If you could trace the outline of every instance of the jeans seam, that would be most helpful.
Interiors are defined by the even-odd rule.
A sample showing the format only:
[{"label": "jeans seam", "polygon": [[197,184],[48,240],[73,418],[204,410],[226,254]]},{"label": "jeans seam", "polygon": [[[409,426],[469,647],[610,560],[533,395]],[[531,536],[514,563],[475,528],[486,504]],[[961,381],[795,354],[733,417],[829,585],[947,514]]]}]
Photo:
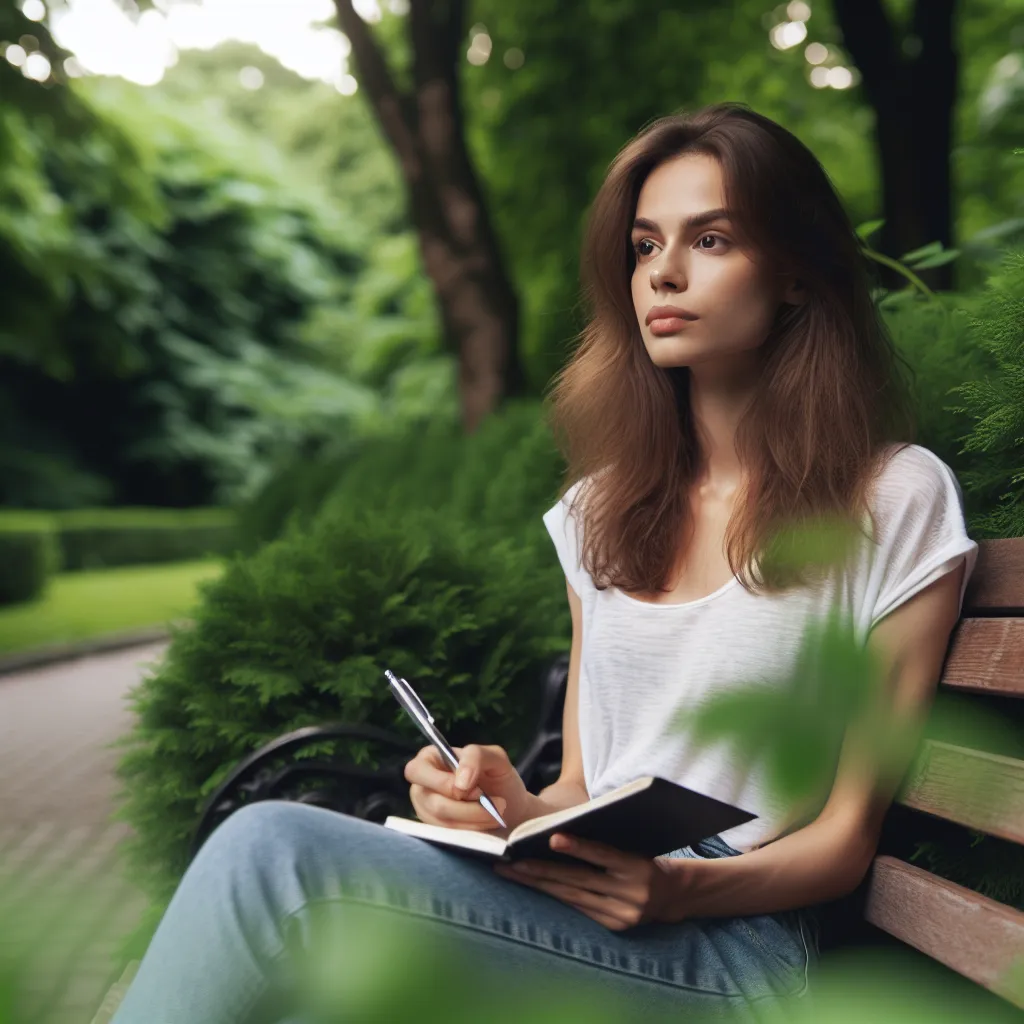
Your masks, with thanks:
[{"label": "jeans seam", "polygon": [[[431,913],[357,896],[339,895],[309,901],[287,915],[282,921],[282,927],[298,914],[315,905],[352,903],[444,925],[451,928],[475,931],[491,937],[542,951],[547,954],[618,975],[657,985],[666,989],[695,992],[705,996],[736,1001],[748,1004],[778,998],[777,993],[770,992],[759,996],[751,996],[739,991],[733,993],[675,982],[652,976],[640,974],[602,963],[541,943],[515,937],[500,930],[470,922],[457,921],[447,915]],[[278,959],[287,950],[282,946]]]},{"label": "jeans seam", "polygon": [[[803,977],[802,983],[798,989],[786,992],[786,996],[800,996],[807,990],[809,983],[810,953],[805,932],[804,915],[798,912],[797,916],[800,938],[804,953],[802,973]],[[764,942],[755,929],[751,926],[746,918],[740,918],[751,939],[761,952],[791,971],[790,965],[784,963],[781,957]]]}]

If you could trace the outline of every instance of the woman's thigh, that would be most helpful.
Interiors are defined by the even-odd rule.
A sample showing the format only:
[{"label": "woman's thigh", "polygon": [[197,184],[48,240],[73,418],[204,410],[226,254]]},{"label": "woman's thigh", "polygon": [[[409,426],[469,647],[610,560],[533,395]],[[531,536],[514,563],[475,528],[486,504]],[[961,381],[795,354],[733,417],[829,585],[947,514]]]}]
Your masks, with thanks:
[{"label": "woman's thigh", "polygon": [[240,813],[235,826],[237,846],[255,848],[268,860],[263,869],[280,879],[294,873],[304,880],[285,916],[300,921],[309,904],[336,902],[374,907],[419,920],[418,934],[445,938],[505,973],[542,973],[554,980],[577,981],[582,989],[613,991],[655,1004],[699,1004],[709,1008],[743,1004],[778,994],[798,995],[806,989],[810,952],[800,915],[767,915],[735,919],[695,920],[669,925],[646,925],[616,933],[554,898],[496,875],[488,862],[453,853],[360,819],[298,804],[263,803]]}]

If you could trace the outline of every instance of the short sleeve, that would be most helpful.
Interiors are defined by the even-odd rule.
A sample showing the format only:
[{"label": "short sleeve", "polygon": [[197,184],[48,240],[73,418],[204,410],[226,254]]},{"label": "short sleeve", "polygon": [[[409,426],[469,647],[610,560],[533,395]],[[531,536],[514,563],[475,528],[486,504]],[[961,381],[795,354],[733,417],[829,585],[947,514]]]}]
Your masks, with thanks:
[{"label": "short sleeve", "polygon": [[933,453],[917,445],[910,445],[891,458],[877,481],[874,500],[878,547],[869,595],[871,628],[904,603],[966,559],[966,566],[960,593],[960,609],[967,585],[977,560],[978,544],[967,535],[961,488],[952,470]]},{"label": "short sleeve", "polygon": [[569,583],[577,595],[581,595],[590,579],[589,575],[582,567],[582,532],[578,530],[576,516],[569,513],[569,506],[583,482],[578,480],[563,497],[543,515],[543,521],[553,542],[559,561]]}]

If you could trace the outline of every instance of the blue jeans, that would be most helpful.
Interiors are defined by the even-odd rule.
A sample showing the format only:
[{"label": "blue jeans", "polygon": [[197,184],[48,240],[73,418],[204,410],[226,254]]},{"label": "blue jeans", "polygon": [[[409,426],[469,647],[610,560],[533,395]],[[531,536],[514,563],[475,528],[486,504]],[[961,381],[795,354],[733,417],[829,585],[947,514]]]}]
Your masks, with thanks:
[{"label": "blue jeans", "polygon": [[[805,995],[808,971],[817,955],[816,925],[810,910],[728,919],[695,919],[676,924],[650,924],[615,933],[550,896],[495,875],[488,863],[457,855],[373,823],[307,805],[267,800],[237,811],[213,833],[184,875],[115,1018],[113,1024],[237,1024],[279,1020],[300,1012],[280,998],[287,988],[294,947],[309,947],[317,908],[325,906],[400,922],[404,933],[417,928],[428,945],[447,944],[466,979],[490,968],[502,993],[524,992],[537,978],[608,1006],[620,1001],[646,1020],[663,1013],[693,1021],[712,1016],[754,1021],[778,1008],[777,997]],[[714,857],[738,855],[717,836],[671,856]],[[364,956],[361,925],[349,939],[353,957]]]}]

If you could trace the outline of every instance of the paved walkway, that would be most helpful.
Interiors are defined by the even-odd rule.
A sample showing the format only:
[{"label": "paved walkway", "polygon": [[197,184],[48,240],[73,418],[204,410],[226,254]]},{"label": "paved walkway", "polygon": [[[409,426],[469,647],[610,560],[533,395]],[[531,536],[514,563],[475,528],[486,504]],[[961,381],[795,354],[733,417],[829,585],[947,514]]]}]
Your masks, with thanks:
[{"label": "paved walkway", "polygon": [[132,727],[124,695],[162,654],[167,644],[156,643],[0,677],[0,960],[12,957],[29,964],[18,972],[29,979],[31,1019],[50,1024],[88,1024],[113,977],[112,953],[121,939],[137,924],[146,899],[123,878],[116,852],[128,826],[110,821],[119,784],[112,771],[120,755],[108,745]]}]

